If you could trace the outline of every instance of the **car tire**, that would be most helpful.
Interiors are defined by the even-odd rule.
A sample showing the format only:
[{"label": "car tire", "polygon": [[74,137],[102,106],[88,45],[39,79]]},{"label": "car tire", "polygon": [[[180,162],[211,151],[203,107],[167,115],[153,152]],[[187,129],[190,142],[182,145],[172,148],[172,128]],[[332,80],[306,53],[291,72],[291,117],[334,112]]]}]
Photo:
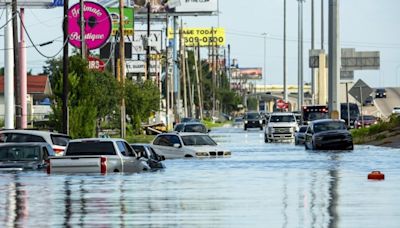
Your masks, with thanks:
[{"label": "car tire", "polygon": [[247,126],[246,127],[245,125],[244,130],[247,131]]},{"label": "car tire", "polygon": [[188,158],[193,158],[193,156],[189,154],[187,154],[183,157]]},{"label": "car tire", "polygon": [[305,149],[307,150],[311,149],[308,147],[308,145],[305,141],[304,146],[305,144]]},{"label": "car tire", "polygon": [[310,148],[313,150],[317,150],[318,148],[315,144],[313,140],[311,143],[312,147]]},{"label": "car tire", "polygon": [[269,143],[269,141],[267,137],[265,135],[264,137],[264,141],[265,143]]},{"label": "car tire", "polygon": [[351,145],[346,149],[350,150],[354,150],[354,145],[353,144]]}]

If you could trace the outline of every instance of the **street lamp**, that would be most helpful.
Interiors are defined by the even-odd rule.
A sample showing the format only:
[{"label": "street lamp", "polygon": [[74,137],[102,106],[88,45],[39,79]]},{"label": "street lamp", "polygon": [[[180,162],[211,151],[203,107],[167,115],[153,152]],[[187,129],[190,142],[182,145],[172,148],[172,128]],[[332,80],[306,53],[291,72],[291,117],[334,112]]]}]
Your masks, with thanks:
[{"label": "street lamp", "polygon": [[266,44],[267,38],[269,34],[264,32],[265,33],[260,34],[263,36],[264,42],[264,64],[263,69],[264,85],[264,89],[266,93],[266,76],[267,78],[266,71]]},{"label": "street lamp", "polygon": [[298,2],[298,110],[301,111],[301,106],[303,105],[304,101],[303,80],[303,2],[306,0],[297,0]]}]

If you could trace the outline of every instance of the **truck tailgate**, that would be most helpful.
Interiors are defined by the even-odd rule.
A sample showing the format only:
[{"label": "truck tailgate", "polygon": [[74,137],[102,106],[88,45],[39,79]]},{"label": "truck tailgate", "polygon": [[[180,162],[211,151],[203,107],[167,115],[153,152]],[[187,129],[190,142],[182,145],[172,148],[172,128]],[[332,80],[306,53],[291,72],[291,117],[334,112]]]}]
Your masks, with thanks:
[{"label": "truck tailgate", "polygon": [[62,157],[51,157],[50,160],[50,170],[48,170],[52,173],[101,173],[101,167],[102,169],[101,161],[102,157],[100,156],[89,156],[85,157],[77,156],[64,156]]}]

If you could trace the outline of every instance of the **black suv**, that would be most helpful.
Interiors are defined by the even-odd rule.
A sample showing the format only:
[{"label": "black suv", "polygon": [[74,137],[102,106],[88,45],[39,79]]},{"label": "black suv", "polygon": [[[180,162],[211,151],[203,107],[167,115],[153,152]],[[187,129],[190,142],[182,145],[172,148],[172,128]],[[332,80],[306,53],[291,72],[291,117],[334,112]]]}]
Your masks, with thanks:
[{"label": "black suv", "polygon": [[386,98],[386,90],[383,88],[378,88],[380,89],[376,89],[375,94],[375,98]]},{"label": "black suv", "polygon": [[257,112],[246,112],[243,118],[244,122],[244,130],[246,130],[249,128],[258,128],[261,130],[263,130],[263,117]]},{"label": "black suv", "polygon": [[211,130],[208,130],[206,126],[204,124],[197,122],[183,122],[185,123],[180,123],[175,125],[174,130],[174,131],[179,132],[196,132],[203,133],[207,133]]}]

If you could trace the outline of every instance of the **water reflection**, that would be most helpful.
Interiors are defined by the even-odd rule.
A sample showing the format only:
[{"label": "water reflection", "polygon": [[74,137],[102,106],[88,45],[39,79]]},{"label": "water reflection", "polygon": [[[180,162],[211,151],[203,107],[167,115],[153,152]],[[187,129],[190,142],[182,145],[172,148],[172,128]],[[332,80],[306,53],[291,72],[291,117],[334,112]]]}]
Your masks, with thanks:
[{"label": "water reflection", "polygon": [[28,203],[27,194],[23,186],[19,180],[18,175],[12,174],[11,177],[11,181],[7,187],[7,190],[5,196],[6,201],[5,203],[6,213],[5,217],[6,219],[6,223],[7,227],[25,227],[29,216],[28,209]]}]

